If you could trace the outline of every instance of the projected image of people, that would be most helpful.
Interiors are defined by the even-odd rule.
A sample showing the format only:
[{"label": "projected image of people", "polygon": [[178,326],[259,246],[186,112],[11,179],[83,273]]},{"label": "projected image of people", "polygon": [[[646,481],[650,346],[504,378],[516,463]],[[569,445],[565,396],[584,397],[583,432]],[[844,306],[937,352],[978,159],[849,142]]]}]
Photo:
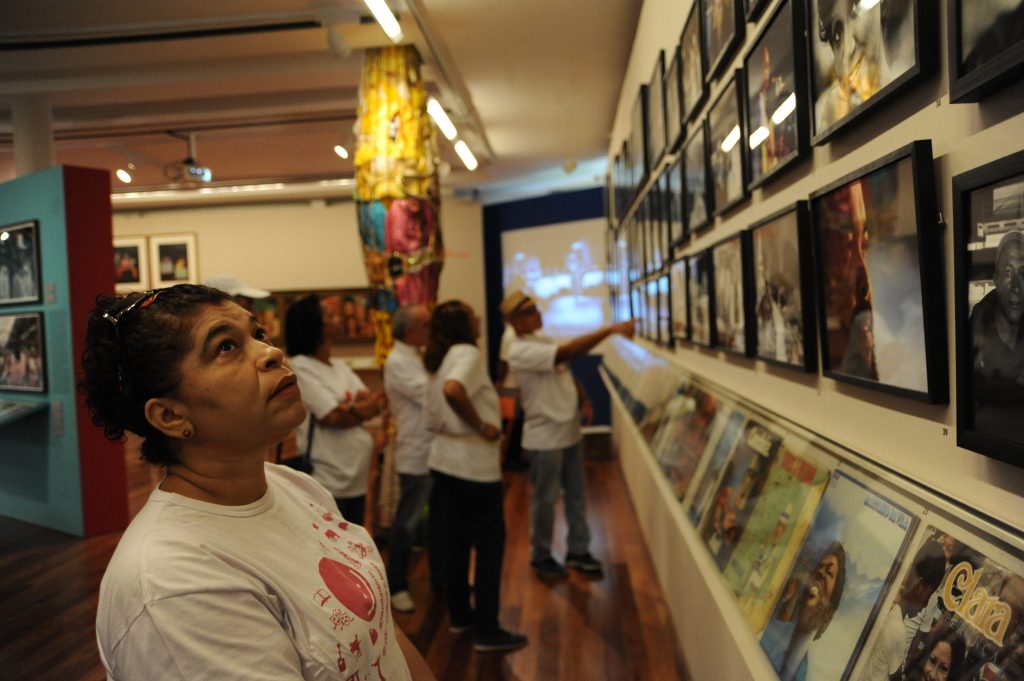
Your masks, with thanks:
[{"label": "projected image of people", "polygon": [[534,298],[543,317],[547,334],[555,338],[573,337],[609,322],[611,317],[608,300],[606,276],[602,263],[606,262],[604,226],[599,219],[512,231],[502,234],[502,247],[505,259],[503,283],[506,291],[521,290]]}]

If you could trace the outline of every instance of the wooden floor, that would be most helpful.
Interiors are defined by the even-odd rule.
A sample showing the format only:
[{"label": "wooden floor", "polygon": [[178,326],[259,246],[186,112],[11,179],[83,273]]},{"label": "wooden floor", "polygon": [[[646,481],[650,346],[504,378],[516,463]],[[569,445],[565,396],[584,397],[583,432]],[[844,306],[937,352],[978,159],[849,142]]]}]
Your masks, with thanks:
[{"label": "wooden floor", "polygon": [[[528,473],[507,473],[506,517],[508,533],[502,591],[502,625],[529,635],[530,646],[508,654],[474,653],[470,634],[450,634],[443,600],[429,590],[425,553],[414,553],[410,588],[418,607],[414,613],[396,615],[396,621],[417,645],[440,681],[550,681],[565,680],[686,679],[667,611],[616,460],[587,461],[592,552],[605,563],[605,574],[595,579],[573,572],[568,579],[547,584],[529,572],[529,500]],[[5,681],[22,678],[37,681],[105,678],[96,651],[94,624],[98,584],[119,536],[119,532],[83,540],[0,516],[0,673]],[[136,512],[157,480],[152,470],[131,458],[129,463],[130,507]],[[556,555],[564,555],[564,524],[556,525]]]}]

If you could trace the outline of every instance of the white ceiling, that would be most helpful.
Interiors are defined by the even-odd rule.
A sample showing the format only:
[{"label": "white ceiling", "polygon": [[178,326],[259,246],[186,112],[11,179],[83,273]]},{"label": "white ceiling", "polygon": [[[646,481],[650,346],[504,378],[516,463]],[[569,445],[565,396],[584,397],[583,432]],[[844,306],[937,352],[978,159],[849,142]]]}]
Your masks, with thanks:
[{"label": "white ceiling", "polygon": [[[52,105],[56,163],[115,169],[134,159],[137,166],[133,188],[168,188],[163,167],[187,157],[187,133],[195,133],[197,160],[213,169],[215,184],[248,185],[271,182],[304,182],[352,178],[353,165],[332,153],[335,143],[351,148],[363,49],[388,42],[360,0],[175,0],[171,2],[128,0],[0,0],[0,182],[14,177],[11,107],[27,98],[42,97]],[[427,86],[442,101],[482,165],[475,173],[466,172],[444,137],[438,134],[439,148],[453,171],[441,181],[445,187],[495,196],[599,184],[618,98],[642,0],[389,0],[408,38],[424,56]],[[241,27],[258,27],[254,32],[154,39],[154,35]],[[329,24],[352,51],[328,44]],[[269,24],[298,26],[283,30],[267,30]],[[112,177],[115,192],[127,188]]]}]

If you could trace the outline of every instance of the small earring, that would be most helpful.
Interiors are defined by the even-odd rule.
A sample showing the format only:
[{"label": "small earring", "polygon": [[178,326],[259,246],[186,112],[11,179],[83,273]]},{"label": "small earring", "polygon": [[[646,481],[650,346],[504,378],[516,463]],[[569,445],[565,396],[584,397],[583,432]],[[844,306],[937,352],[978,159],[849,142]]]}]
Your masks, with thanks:
[{"label": "small earring", "polygon": [[189,439],[192,437],[193,433],[191,430],[187,428],[183,430],[181,434],[184,439]]}]

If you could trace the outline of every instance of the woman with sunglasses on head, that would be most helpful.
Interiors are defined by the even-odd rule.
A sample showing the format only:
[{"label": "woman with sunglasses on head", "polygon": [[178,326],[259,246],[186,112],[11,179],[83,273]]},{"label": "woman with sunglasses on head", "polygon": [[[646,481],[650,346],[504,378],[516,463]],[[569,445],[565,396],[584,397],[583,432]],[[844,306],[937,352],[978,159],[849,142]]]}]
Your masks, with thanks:
[{"label": "woman with sunglasses on head", "polygon": [[[468,305],[460,301],[449,301],[437,306],[431,318],[430,333],[423,360],[429,376],[424,417],[428,429],[435,433],[427,460],[434,482],[431,497],[431,547],[445,546],[447,554],[446,581],[450,628],[456,634],[473,628],[477,652],[510,651],[527,645],[527,637],[501,628],[498,621],[500,584],[505,538],[500,460],[500,413],[498,395],[484,368],[482,357],[476,343],[479,336],[479,319]],[[476,550],[473,593],[475,609],[470,602],[469,571],[471,550]]]},{"label": "woman with sunglasses on head", "polygon": [[307,475],[263,461],[264,451],[300,424],[306,415],[295,378],[281,351],[273,346],[253,316],[220,291],[202,286],[181,285],[129,296],[101,296],[89,320],[80,386],[95,423],[114,441],[129,431],[142,437],[141,458],[164,469],[165,476],[125,532],[107,568],[100,589],[96,628],[101,657],[110,679],[350,679],[434,679],[420,655],[392,621],[384,565],[367,531],[342,519],[330,493]]}]

